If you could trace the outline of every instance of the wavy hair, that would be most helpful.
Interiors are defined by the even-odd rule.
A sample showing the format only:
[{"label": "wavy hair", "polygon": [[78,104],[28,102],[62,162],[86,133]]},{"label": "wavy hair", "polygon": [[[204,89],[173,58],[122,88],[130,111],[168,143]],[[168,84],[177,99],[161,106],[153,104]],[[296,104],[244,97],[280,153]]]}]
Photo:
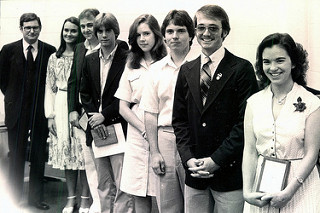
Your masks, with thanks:
[{"label": "wavy hair", "polygon": [[255,65],[256,71],[257,76],[260,81],[262,88],[263,88],[270,84],[270,81],[265,74],[263,70],[263,62],[262,55],[265,48],[269,48],[275,45],[278,45],[285,50],[288,54],[294,67],[291,71],[293,81],[300,85],[305,86],[306,84],[306,72],[309,68],[308,63],[308,58],[307,60],[308,53],[303,48],[301,44],[295,42],[289,34],[285,33],[273,33],[264,38],[257,48],[256,61]]}]

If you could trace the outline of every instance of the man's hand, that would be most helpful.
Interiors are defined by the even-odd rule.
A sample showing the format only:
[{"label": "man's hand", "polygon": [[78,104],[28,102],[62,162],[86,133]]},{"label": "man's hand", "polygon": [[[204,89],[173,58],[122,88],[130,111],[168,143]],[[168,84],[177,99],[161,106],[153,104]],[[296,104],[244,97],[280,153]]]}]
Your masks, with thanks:
[{"label": "man's hand", "polygon": [[159,152],[155,152],[157,153],[151,154],[151,165],[155,174],[160,175],[164,175],[165,173],[165,164],[164,160],[162,156]]},{"label": "man's hand", "polygon": [[48,128],[51,133],[55,136],[57,136],[56,130],[56,126],[54,118],[49,118],[48,121]]},{"label": "man's hand", "polygon": [[79,121],[79,115],[77,111],[73,111],[69,113],[69,121],[71,125],[76,127],[79,128],[80,128]]},{"label": "man's hand", "polygon": [[105,119],[103,115],[100,113],[88,113],[88,115],[92,116],[88,119],[89,125],[92,127],[90,128],[94,128],[103,123]]},{"label": "man's hand", "polygon": [[[215,163],[210,157],[205,157],[207,158],[194,159],[190,159],[187,163],[191,172],[194,172],[190,175],[193,177],[200,178],[210,178],[214,176],[213,172],[219,169],[221,167]],[[191,166],[193,166],[193,167],[189,167]],[[190,163],[190,166],[189,165]]]}]

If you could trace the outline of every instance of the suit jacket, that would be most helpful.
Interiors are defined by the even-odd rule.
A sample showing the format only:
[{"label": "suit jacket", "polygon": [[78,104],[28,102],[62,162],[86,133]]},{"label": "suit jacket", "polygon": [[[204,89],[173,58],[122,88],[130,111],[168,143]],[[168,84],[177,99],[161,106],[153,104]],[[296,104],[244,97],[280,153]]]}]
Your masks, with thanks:
[{"label": "suit jacket", "polygon": [[[206,103],[203,107],[200,92],[200,70],[201,62],[200,57],[183,65],[180,70],[178,77],[176,86],[173,110],[173,119],[172,123],[176,137],[177,147],[184,165],[184,167],[189,159],[194,158],[210,157],[221,167],[214,174],[214,178],[206,179],[193,178],[186,168],[186,184],[191,187],[198,189],[204,189],[210,186],[213,190],[220,191],[230,191],[242,188],[242,181],[241,166],[244,143],[243,121],[247,98],[258,90],[255,74],[252,66],[248,61],[235,56],[226,50],[225,55],[218,66],[216,71],[212,79],[212,83],[209,89]],[[222,78],[217,77],[218,73]]]},{"label": "suit jacket", "polygon": [[[84,43],[81,43],[76,45],[74,56],[74,61],[72,65],[70,76],[68,80],[68,105],[69,113],[73,111],[77,111],[80,115],[82,106],[79,101],[79,95],[80,85],[82,73],[85,57],[87,50],[84,45]],[[128,47],[127,43],[121,40],[117,40],[118,48],[125,49],[123,50],[128,50],[129,47]]]},{"label": "suit jacket", "polygon": [[43,122],[45,126],[46,119],[44,115],[44,96],[46,76],[47,65],[50,55],[56,51],[55,47],[52,46],[39,40],[38,45],[38,53],[35,62],[35,74],[34,81],[28,82],[25,77],[26,67],[26,62],[23,50],[22,38],[21,40],[5,45],[3,47],[0,54],[0,88],[5,97],[4,99],[5,107],[5,123],[8,129],[13,128],[16,124],[21,114],[22,110],[31,110],[25,108],[29,106],[24,103],[25,89],[29,85],[35,86],[33,101],[33,113],[37,122]]},{"label": "suit jacket", "polygon": [[[102,103],[102,112],[101,112],[105,119],[104,124],[108,125],[121,122],[124,130],[126,133],[126,123],[119,113],[119,101],[114,95],[118,87],[120,79],[125,67],[127,55],[127,52],[121,48],[118,47],[115,53],[107,78],[105,85],[103,94],[101,100],[100,95],[101,88],[100,85],[100,63],[99,52],[93,53],[85,57],[84,66],[82,72],[82,79],[80,85],[80,92],[82,104],[86,112],[86,113],[93,112],[99,112],[100,103]],[[87,138],[87,145],[90,146],[92,142],[91,129],[89,124],[86,132]]]}]

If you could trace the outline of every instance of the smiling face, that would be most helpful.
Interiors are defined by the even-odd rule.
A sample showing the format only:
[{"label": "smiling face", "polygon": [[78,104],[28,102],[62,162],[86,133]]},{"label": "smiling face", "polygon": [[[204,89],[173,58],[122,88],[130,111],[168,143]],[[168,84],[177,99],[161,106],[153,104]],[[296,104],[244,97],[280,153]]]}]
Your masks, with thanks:
[{"label": "smiling face", "polygon": [[288,84],[293,82],[292,78],[291,71],[294,67],[288,54],[286,50],[279,45],[273,45],[272,47],[268,47],[263,50],[262,55],[262,60],[263,70],[265,74],[271,82],[273,84],[279,85]]},{"label": "smiling face", "polygon": [[41,27],[38,22],[37,20],[31,20],[33,21],[23,22],[23,26],[20,27],[20,31],[22,32],[23,36],[24,39],[27,43],[32,44],[36,42],[39,36],[41,31]]},{"label": "smiling face", "polygon": [[63,37],[64,41],[68,44],[73,44],[77,39],[79,34],[78,30],[78,26],[72,23],[67,21],[64,25],[63,32]]},{"label": "smiling face", "polygon": [[198,13],[197,15],[196,13],[197,19],[196,34],[198,43],[202,46],[202,51],[205,55],[209,56],[221,47],[223,42],[223,37],[225,37],[226,36],[222,29],[222,25],[220,20],[216,18],[210,18],[206,17],[203,13]]},{"label": "smiling face", "polygon": [[93,39],[96,39],[94,33],[93,29],[94,21],[95,18],[93,16],[89,18],[86,18],[80,19],[80,22],[81,32],[86,39],[90,41]]},{"label": "smiling face", "polygon": [[190,47],[189,43],[191,39],[187,30],[186,26],[182,26],[176,25],[171,22],[166,28],[165,33],[165,41],[170,50],[173,51],[184,52],[189,50],[191,48]]},{"label": "smiling face", "polygon": [[153,32],[151,30],[148,24],[144,23],[142,23],[138,26],[137,31],[137,43],[139,47],[140,47],[142,51],[146,53],[151,51],[151,50],[155,44],[155,36]]}]

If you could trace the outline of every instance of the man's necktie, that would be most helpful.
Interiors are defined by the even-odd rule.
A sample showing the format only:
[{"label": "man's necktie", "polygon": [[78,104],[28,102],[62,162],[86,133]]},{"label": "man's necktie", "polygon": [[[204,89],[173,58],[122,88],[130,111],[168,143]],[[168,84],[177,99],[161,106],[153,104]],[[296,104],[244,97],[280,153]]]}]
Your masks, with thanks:
[{"label": "man's necktie", "polygon": [[32,44],[31,46],[30,44],[27,49],[28,50],[27,53],[27,62],[28,70],[31,71],[33,67],[34,61],[33,56],[31,51],[33,48]]},{"label": "man's necktie", "polygon": [[209,87],[210,89],[211,81],[211,71],[209,67],[210,64],[212,63],[210,58],[208,57],[206,57],[205,60],[205,62],[200,72],[200,82],[201,96],[203,105],[205,105],[208,93]]}]

